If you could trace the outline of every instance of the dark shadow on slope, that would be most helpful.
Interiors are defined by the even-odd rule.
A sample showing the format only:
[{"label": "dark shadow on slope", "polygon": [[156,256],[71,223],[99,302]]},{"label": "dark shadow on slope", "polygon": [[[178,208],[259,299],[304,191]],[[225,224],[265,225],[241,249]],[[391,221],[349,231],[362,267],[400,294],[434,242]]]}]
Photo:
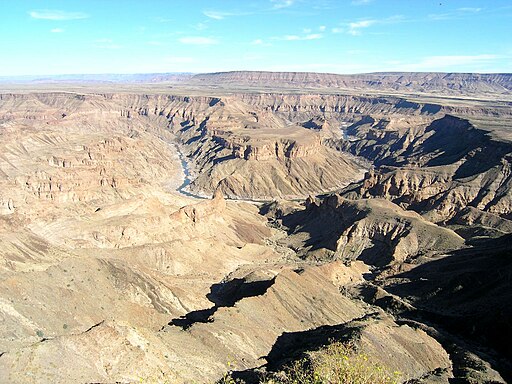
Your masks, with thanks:
[{"label": "dark shadow on slope", "polygon": [[422,114],[435,114],[439,112],[442,108],[442,106],[437,104],[430,104],[426,103],[422,108],[421,111]]},{"label": "dark shadow on slope", "polygon": [[212,163],[214,165],[216,165],[224,161],[231,160],[235,159],[235,155],[234,154],[230,154],[219,158],[215,158]]},{"label": "dark shadow on slope", "polygon": [[[477,247],[452,252],[449,256],[423,264],[407,272],[394,276],[405,280],[400,283],[385,288],[388,292],[401,297],[405,297],[418,309],[407,313],[402,313],[402,317],[422,322],[426,320],[436,327],[440,327],[488,351],[493,357],[492,367],[500,372],[506,380],[512,380],[512,235],[506,235],[500,238],[481,242]],[[478,347],[474,352],[478,355]]]},{"label": "dark shadow on slope", "polygon": [[235,279],[225,282],[213,284],[210,288],[210,292],[206,297],[215,305],[207,309],[192,311],[183,316],[171,320],[168,325],[177,326],[187,329],[196,323],[205,323],[213,321],[212,316],[220,307],[233,307],[239,301],[245,298],[263,295],[275,282],[275,277],[274,279],[247,282],[245,279]]},{"label": "dark shadow on slope", "polygon": [[435,133],[421,144],[420,150],[414,149],[409,153],[404,154],[405,158],[411,156],[418,157],[435,154],[440,154],[427,162],[426,166],[441,166],[455,163],[460,160],[464,159],[464,163],[458,168],[453,179],[459,179],[468,177],[482,173],[501,163],[501,159],[508,153],[512,152],[512,146],[507,143],[493,141],[488,132],[474,127],[469,121],[451,115],[447,115],[440,119],[433,121],[431,125],[427,128],[426,133],[433,132]]},{"label": "dark shadow on slope", "polygon": [[368,213],[363,210],[359,210],[356,206],[349,204],[341,206],[337,206],[337,195],[326,196],[324,203],[320,206],[313,204],[310,205],[304,210],[293,212],[280,218],[283,226],[289,229],[289,233],[307,232],[309,237],[304,246],[312,251],[323,248],[333,251],[337,250],[337,242],[343,232],[350,226],[359,220],[363,219]]},{"label": "dark shadow on slope", "polygon": [[186,315],[179,318],[172,319],[168,325],[178,326],[184,329],[187,329],[195,323],[205,323],[213,321],[209,318],[215,313],[218,307],[214,306],[213,307],[206,309],[194,311],[187,313]]},{"label": "dark shadow on slope", "polygon": [[251,369],[231,372],[234,379],[240,379],[249,384],[261,382],[262,377],[260,369],[264,367],[266,372],[276,372],[281,370],[294,361],[300,360],[305,358],[307,365],[307,352],[311,352],[316,351],[335,341],[340,341],[345,343],[359,338],[364,325],[356,323],[359,320],[364,320],[378,316],[378,313],[372,313],[348,323],[333,325],[324,325],[310,330],[294,332],[285,332],[278,337],[268,355],[263,358],[268,362],[264,366],[259,369]]},{"label": "dark shadow on slope", "polygon": [[334,341],[338,341],[347,342],[360,336],[360,327],[352,326],[345,324],[332,325],[324,325],[307,331],[291,332],[285,332],[278,337],[269,353],[265,358],[267,362],[268,369],[275,371],[280,369],[289,362],[295,360],[305,357],[305,352],[317,351],[318,350]]},{"label": "dark shadow on slope", "polygon": [[[425,134],[416,138],[402,151],[408,139],[406,135],[400,136],[397,132],[389,131],[375,139],[373,131],[380,130],[386,126],[386,120],[377,121],[369,117],[365,117],[347,128],[347,133],[360,139],[341,148],[371,161],[378,167],[387,166],[403,166],[409,164],[417,164],[425,158],[426,162],[422,165],[429,167],[451,165],[461,161],[461,165],[454,175],[454,179],[461,179],[477,175],[500,165],[504,156],[512,152],[512,144],[493,140],[487,131],[477,128],[469,121],[452,115],[446,115],[441,118],[433,121],[425,130]],[[428,107],[435,111],[436,106]],[[426,104],[423,108],[427,108]]]},{"label": "dark shadow on slope", "polygon": [[[393,260],[393,252],[394,246],[378,240],[372,239],[373,246],[365,249],[361,252],[357,259],[363,262],[368,265],[371,265],[377,267],[384,267],[390,264]],[[405,233],[401,238],[406,236]]]}]

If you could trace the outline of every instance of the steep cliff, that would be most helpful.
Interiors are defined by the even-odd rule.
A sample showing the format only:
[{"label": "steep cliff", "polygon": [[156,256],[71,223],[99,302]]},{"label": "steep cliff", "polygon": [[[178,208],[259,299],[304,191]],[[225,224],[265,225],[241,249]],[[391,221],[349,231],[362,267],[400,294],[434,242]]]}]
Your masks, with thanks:
[{"label": "steep cliff", "polygon": [[[355,192],[359,196],[381,196],[422,213],[426,217],[435,222],[447,222],[467,207],[476,208],[482,215],[491,214],[500,216],[505,221],[509,219],[512,212],[512,186],[510,176],[511,172],[512,146],[508,143],[492,139],[487,132],[476,128],[466,120],[447,115],[430,123],[403,129],[394,129],[387,121],[371,119],[361,121],[346,129],[353,139],[343,143],[343,147],[355,154],[371,159],[378,168],[366,174],[365,179],[347,192],[347,197]],[[458,216],[458,223],[465,217],[469,223],[472,219],[468,216]]]}]

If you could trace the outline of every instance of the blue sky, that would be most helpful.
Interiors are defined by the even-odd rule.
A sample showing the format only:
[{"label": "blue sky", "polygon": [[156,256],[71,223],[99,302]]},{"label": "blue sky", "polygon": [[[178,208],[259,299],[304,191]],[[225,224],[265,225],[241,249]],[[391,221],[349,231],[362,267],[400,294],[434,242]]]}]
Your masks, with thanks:
[{"label": "blue sky", "polygon": [[512,2],[508,0],[253,0],[224,1],[104,0],[0,0],[0,76],[93,73],[202,72],[237,70],[306,71],[341,73],[355,73],[381,71],[508,72],[512,72]]}]

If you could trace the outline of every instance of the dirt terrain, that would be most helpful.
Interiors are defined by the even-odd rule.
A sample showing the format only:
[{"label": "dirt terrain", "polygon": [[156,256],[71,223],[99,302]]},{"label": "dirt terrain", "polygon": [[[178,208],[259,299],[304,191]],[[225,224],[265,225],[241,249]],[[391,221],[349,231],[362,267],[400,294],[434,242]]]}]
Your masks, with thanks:
[{"label": "dirt terrain", "polygon": [[229,372],[249,383],[335,340],[352,343],[376,362],[400,373],[399,383],[505,383],[512,380],[512,314],[509,304],[512,300],[512,132],[511,75],[443,74],[380,74],[349,76],[315,74],[237,72],[188,76],[172,82],[160,77],[153,83],[121,84],[0,84],[0,383],[10,383],[217,382]]}]

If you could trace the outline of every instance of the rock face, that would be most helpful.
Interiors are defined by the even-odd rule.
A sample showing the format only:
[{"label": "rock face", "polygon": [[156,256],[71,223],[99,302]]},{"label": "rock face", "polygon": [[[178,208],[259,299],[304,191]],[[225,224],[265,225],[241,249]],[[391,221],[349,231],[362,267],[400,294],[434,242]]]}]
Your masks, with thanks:
[{"label": "rock face", "polygon": [[[326,93],[224,92],[222,87],[212,96],[179,88],[173,96],[149,89],[147,93],[81,91],[0,94],[0,382],[215,382],[232,369],[242,374],[272,369],[334,339],[350,341],[375,362],[403,372],[402,382],[505,382],[510,379],[510,351],[504,341],[510,330],[509,291],[511,211],[510,146],[500,129],[489,128],[486,122],[499,120],[505,127],[511,116],[510,106],[500,101],[428,98],[429,102],[416,98]],[[466,92],[488,85],[505,100],[508,76],[415,75],[396,80],[398,89],[423,86],[427,92],[458,80]],[[229,200],[238,197],[271,201],[264,204]],[[305,83],[322,79],[309,75],[301,75]],[[298,74],[275,75],[295,82]],[[376,75],[387,90],[388,75]],[[331,85],[346,80],[324,77]]]},{"label": "rock face", "polygon": [[339,188],[361,177],[364,168],[345,153],[333,150],[323,143],[326,133],[312,131],[287,118],[271,112],[262,106],[248,104],[241,98],[229,97],[208,109],[206,117],[191,116],[184,120],[181,116],[173,115],[171,125],[183,144],[184,151],[196,165],[197,178],[190,184],[190,189],[196,193],[212,192],[218,184],[226,196],[256,199],[271,199],[276,196],[287,197],[301,197],[312,193],[317,194]]},{"label": "rock face", "polygon": [[189,220],[190,220],[194,223],[199,223],[213,216],[222,214],[226,208],[226,202],[219,188],[218,190],[217,188],[211,201],[207,201],[199,203],[192,205],[185,206],[181,208],[175,213],[170,217],[173,219],[179,220],[183,222]]},{"label": "rock face", "polygon": [[[493,140],[486,132],[476,128],[466,120],[447,115],[427,125],[397,130],[372,119],[355,124],[347,130],[355,138],[344,144],[352,152],[372,160],[380,168],[366,174],[365,178],[355,189],[351,188],[349,195],[355,190],[360,197],[381,196],[421,213],[430,220],[436,222],[446,222],[456,217],[459,224],[465,218],[467,224],[476,220],[482,223],[492,221],[491,217],[499,217],[502,223],[500,227],[505,228],[512,212],[512,186],[510,176],[511,171],[512,145],[506,142]],[[475,209],[471,215],[458,214],[470,206]]]},{"label": "rock face", "polygon": [[291,235],[286,239],[293,247],[301,249],[304,255],[313,254],[315,250],[329,250],[324,257],[341,260],[361,260],[373,267],[398,266],[411,261],[422,255],[439,253],[462,248],[465,240],[451,230],[439,227],[425,220],[419,215],[413,212],[404,210],[395,204],[383,199],[347,200],[338,195],[331,195],[319,203],[311,202],[305,210],[292,213],[281,218],[283,224],[291,229]]}]

